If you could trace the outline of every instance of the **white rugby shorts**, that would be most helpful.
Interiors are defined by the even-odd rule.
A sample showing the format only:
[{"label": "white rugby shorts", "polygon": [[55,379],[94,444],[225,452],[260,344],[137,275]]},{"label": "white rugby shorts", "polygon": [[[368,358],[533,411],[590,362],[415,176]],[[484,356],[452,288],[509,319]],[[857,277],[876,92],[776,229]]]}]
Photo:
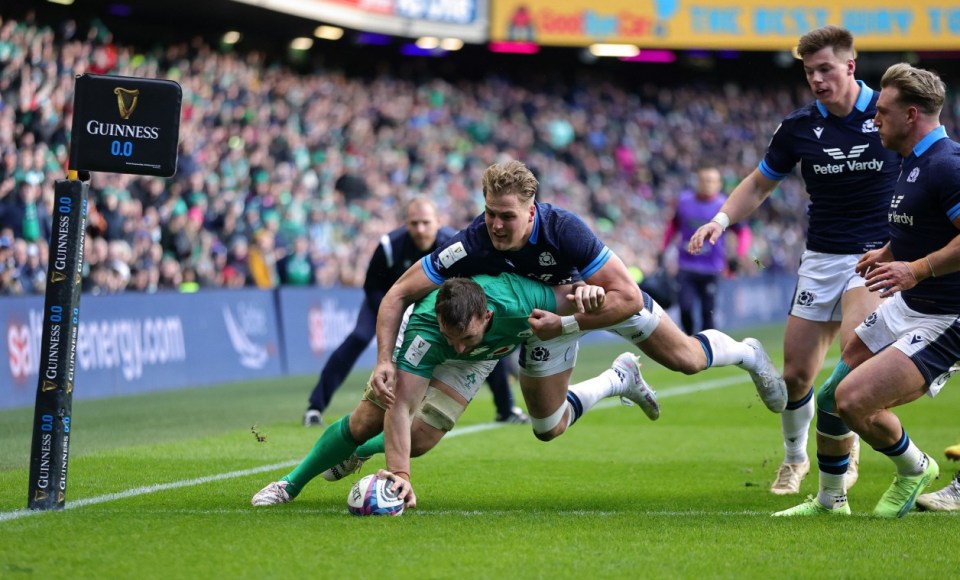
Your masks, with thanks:
[{"label": "white rugby shorts", "polygon": [[960,316],[954,314],[940,315],[919,313],[907,306],[900,293],[896,293],[885,301],[854,330],[871,352],[876,353],[889,346],[901,351],[911,359],[920,371],[929,387],[928,395],[932,397],[936,395],[951,376],[960,371]]},{"label": "white rugby shorts", "polygon": [[807,250],[802,254],[800,267],[798,273],[799,278],[789,313],[800,318],[816,322],[838,321],[842,320],[841,301],[843,294],[852,289],[865,286],[865,280],[855,272],[855,266],[862,255],[840,255],[815,252]]}]

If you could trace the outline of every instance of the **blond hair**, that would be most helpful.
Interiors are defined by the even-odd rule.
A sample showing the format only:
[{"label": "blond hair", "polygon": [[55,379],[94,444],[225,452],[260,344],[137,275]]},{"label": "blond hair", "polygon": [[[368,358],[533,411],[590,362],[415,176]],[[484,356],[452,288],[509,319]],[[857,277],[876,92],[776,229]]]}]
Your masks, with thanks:
[{"label": "blond hair", "polygon": [[527,202],[534,198],[539,184],[533,174],[524,163],[516,160],[511,160],[503,163],[492,165],[485,170],[482,179],[482,184],[484,197],[505,195],[512,194],[517,196],[521,202]]},{"label": "blond hair", "polygon": [[881,79],[881,88],[896,88],[898,93],[897,102],[902,105],[915,106],[924,114],[939,116],[945,100],[946,87],[938,75],[928,70],[916,68],[906,63],[898,63],[889,67]]}]

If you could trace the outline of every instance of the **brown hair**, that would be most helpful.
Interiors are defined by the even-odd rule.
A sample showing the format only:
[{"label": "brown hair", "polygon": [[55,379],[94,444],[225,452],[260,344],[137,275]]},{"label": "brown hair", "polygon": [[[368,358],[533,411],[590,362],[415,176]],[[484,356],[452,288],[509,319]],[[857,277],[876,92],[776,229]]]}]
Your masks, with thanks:
[{"label": "brown hair", "polygon": [[474,318],[482,316],[487,312],[487,297],[480,285],[468,278],[450,278],[441,285],[436,300],[435,309],[438,319],[443,325],[455,328],[459,332],[463,332]]},{"label": "brown hair", "polygon": [[484,197],[511,194],[516,195],[521,201],[526,202],[532,199],[536,194],[539,183],[532,173],[523,162],[511,160],[504,163],[492,165],[485,170],[482,180],[482,184]]},{"label": "brown hair", "polygon": [[896,88],[898,92],[897,102],[903,105],[915,106],[926,115],[939,115],[944,103],[946,89],[945,85],[938,75],[928,70],[916,68],[906,63],[898,63],[889,67],[881,79],[881,88]]},{"label": "brown hair", "polygon": [[847,52],[853,55],[854,50],[853,46],[854,40],[852,33],[846,29],[832,25],[828,25],[813,30],[803,35],[800,39],[797,48],[797,53],[801,58],[812,55],[827,47],[831,47],[836,56],[843,52]]}]

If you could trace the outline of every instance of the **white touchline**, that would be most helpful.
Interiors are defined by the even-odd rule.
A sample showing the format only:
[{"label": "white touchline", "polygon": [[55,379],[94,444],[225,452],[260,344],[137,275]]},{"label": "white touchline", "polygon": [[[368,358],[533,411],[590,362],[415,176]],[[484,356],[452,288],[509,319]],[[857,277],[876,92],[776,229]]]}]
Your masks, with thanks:
[{"label": "white touchline", "polygon": [[[283,462],[237,471],[213,475],[192,479],[135,488],[120,492],[71,501],[65,504],[65,509],[73,509],[172,489],[176,489],[266,472],[297,465],[300,460],[289,460]],[[661,399],[721,388],[749,381],[743,375],[705,381],[660,391],[657,396]],[[502,427],[503,423],[483,423],[457,428],[447,434],[446,438],[472,434]],[[18,519],[24,517],[49,513],[49,511],[35,511],[23,509],[0,513],[0,522]],[[603,408],[618,405],[617,401],[610,399],[599,403],[594,408]]]}]

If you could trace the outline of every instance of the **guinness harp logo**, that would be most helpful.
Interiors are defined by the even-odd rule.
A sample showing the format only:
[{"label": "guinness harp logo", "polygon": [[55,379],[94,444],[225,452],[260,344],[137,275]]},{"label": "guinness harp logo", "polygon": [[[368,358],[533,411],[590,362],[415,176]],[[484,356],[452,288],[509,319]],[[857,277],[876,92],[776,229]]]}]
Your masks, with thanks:
[{"label": "guinness harp logo", "polygon": [[119,112],[122,119],[127,120],[133,113],[137,105],[139,96],[140,89],[132,90],[117,87],[113,90],[117,98]]}]

